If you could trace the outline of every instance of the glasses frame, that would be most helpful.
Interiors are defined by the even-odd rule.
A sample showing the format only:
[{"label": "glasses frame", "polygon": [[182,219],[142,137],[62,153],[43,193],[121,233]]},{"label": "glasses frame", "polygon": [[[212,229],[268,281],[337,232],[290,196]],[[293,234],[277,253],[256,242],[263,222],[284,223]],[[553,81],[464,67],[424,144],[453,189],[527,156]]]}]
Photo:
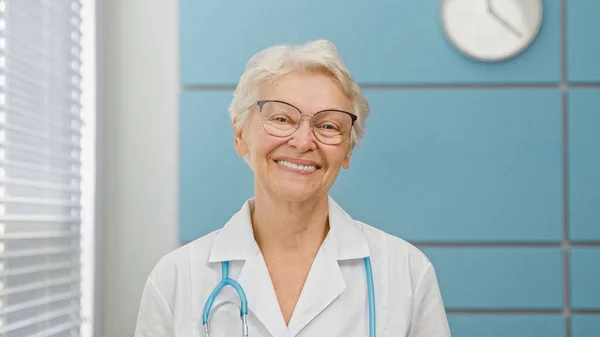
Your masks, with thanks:
[{"label": "glasses frame", "polygon": [[[265,131],[270,135],[275,137],[282,138],[288,137],[294,134],[298,130],[302,120],[305,116],[313,118],[320,113],[325,112],[334,111],[343,113],[348,115],[352,118],[352,123],[350,129],[351,130],[358,116],[352,113],[343,110],[335,109],[327,109],[319,111],[311,115],[309,114],[303,114],[301,110],[295,106],[287,102],[278,100],[261,100],[257,102],[261,116],[261,123]],[[264,120],[262,117],[262,110],[264,105],[270,102],[281,103],[289,106],[297,110],[300,114],[300,118],[296,124],[294,129],[289,135],[285,136],[280,136],[274,135],[268,132],[264,124]],[[342,143],[350,136],[351,132],[348,133],[341,141],[333,143],[329,143],[325,142],[319,138],[314,129],[314,125],[310,122],[310,127],[313,134],[318,141],[324,144],[329,145],[337,145]]]}]

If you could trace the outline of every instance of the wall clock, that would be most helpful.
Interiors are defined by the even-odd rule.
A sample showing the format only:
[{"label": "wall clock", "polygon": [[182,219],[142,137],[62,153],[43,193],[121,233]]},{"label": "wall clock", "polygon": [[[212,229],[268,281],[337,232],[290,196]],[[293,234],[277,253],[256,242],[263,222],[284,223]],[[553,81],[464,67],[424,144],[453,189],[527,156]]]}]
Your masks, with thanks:
[{"label": "wall clock", "polygon": [[444,32],[451,43],[463,54],[478,61],[495,62],[507,60],[521,53],[534,41],[541,27],[543,12],[542,0],[441,0],[441,20]]}]

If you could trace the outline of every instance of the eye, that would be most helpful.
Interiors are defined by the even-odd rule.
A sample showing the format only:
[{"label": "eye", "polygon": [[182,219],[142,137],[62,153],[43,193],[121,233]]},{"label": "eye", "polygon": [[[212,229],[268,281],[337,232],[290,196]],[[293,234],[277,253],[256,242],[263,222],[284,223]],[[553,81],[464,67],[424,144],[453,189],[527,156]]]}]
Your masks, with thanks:
[{"label": "eye", "polygon": [[319,124],[319,128],[326,130],[337,130],[339,129],[337,125],[333,123],[329,122],[325,122],[320,125]]},{"label": "eye", "polygon": [[289,123],[293,123],[291,118],[289,116],[281,114],[279,114],[271,117],[271,121],[278,123],[284,124]]}]

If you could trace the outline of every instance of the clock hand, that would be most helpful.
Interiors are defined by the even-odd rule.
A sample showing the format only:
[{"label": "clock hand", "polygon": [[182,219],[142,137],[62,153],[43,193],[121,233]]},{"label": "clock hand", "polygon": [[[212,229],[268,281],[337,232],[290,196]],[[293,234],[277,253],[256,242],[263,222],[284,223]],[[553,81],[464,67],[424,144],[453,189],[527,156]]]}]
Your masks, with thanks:
[{"label": "clock hand", "polygon": [[487,8],[488,12],[507,28],[514,34],[518,36],[519,38],[523,35],[513,27],[510,24],[497,14],[493,8],[492,4],[492,0],[487,0]]}]

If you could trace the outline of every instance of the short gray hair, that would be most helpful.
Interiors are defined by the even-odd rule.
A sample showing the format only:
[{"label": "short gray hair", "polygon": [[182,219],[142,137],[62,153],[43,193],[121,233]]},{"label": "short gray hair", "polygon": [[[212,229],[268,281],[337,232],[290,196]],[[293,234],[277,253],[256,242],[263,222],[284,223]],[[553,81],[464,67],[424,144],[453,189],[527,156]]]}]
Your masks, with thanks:
[{"label": "short gray hair", "polygon": [[252,107],[256,105],[260,89],[264,85],[284,75],[297,70],[327,74],[341,86],[345,95],[351,100],[354,111],[358,116],[350,135],[350,142],[352,147],[359,145],[360,140],[365,134],[365,122],[370,113],[369,103],[355,80],[346,67],[342,58],[334,44],[326,40],[316,40],[301,44],[280,44],[264,49],[250,58],[233,94],[234,97],[229,107],[230,118],[235,119],[235,128],[239,130],[244,127],[249,117]]}]

